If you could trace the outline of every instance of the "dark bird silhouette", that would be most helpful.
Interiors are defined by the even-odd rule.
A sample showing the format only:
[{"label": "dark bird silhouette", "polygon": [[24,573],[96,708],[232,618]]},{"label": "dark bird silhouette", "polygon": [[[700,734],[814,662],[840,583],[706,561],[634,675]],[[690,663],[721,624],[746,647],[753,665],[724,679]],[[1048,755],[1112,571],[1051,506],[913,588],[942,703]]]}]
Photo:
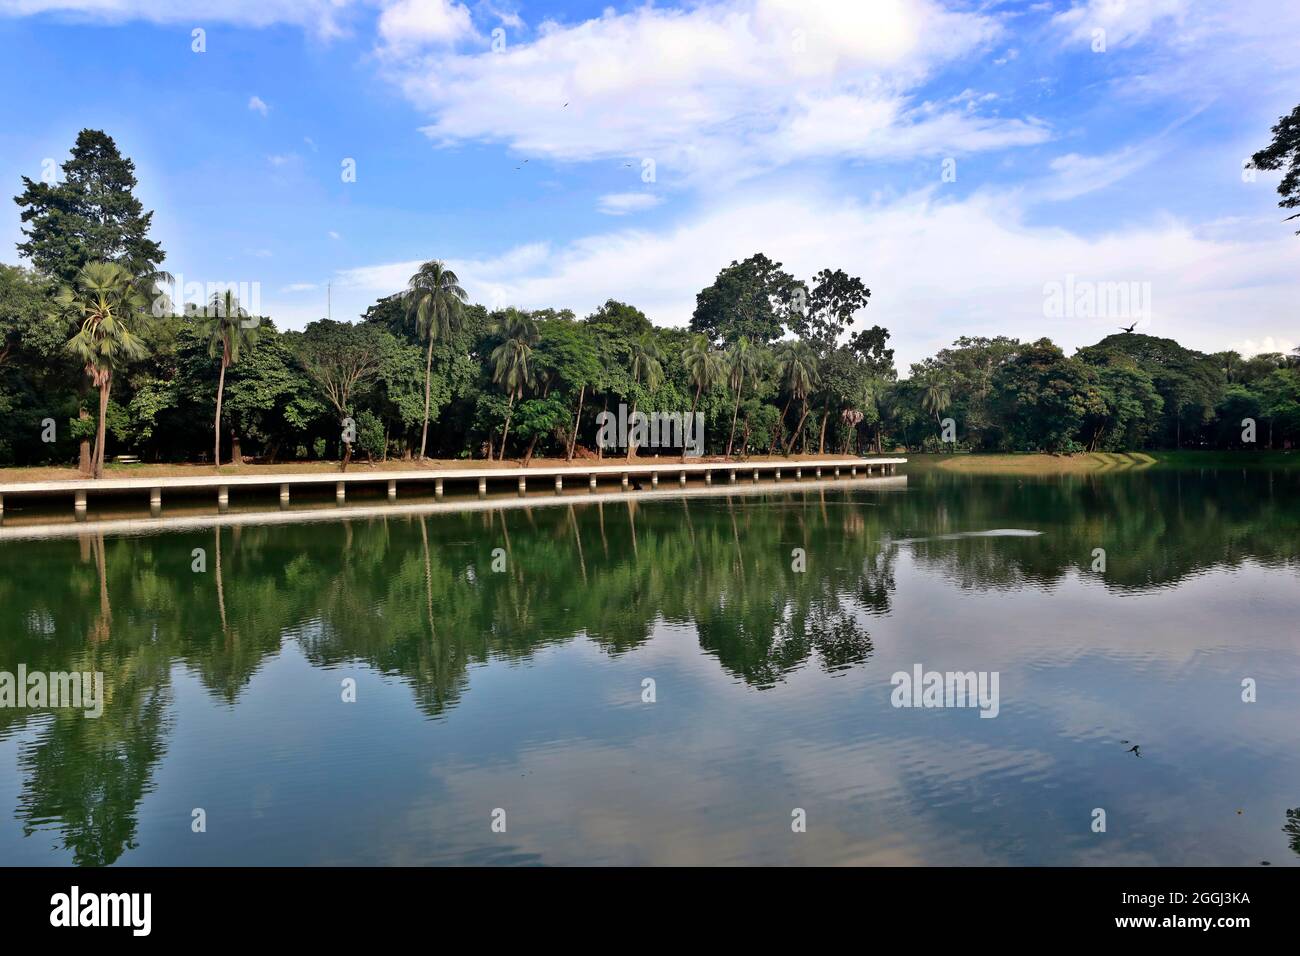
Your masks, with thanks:
[{"label": "dark bird silhouette", "polygon": [[1127,752],[1134,753],[1138,758],[1142,757],[1138,745],[1134,744]]},{"label": "dark bird silhouette", "polygon": [[1136,326],[1137,322],[1135,322],[1128,327],[1121,327],[1122,331],[1126,333],[1133,333]]}]

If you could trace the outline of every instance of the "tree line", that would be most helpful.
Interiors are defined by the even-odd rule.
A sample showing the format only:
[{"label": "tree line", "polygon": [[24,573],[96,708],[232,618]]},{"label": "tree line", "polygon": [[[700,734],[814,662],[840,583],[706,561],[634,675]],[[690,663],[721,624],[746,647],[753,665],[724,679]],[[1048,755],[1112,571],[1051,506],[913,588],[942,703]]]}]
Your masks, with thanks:
[{"label": "tree line", "polygon": [[702,412],[706,454],[735,455],[940,450],[1064,452],[1161,448],[1291,447],[1300,437],[1300,354],[1200,353],[1171,340],[1126,331],[1067,355],[1048,339],[963,338],[898,376],[886,328],[856,324],[872,295],[860,278],[830,267],[803,281],[761,253],[730,264],[700,294],[688,327],[658,327],[636,306],[612,299],[581,319],[568,309],[490,309],[469,302],[458,276],[438,259],[423,264],[404,288],[376,301],[354,322],[319,320],[300,331],[280,330],[271,316],[253,316],[230,289],[180,307],[157,297],[165,253],[148,235],[152,217],[134,195],[134,165],[102,131],[82,130],[57,184],[22,179],[23,266],[0,265],[0,465],[77,464],[87,473],[102,474],[108,449],[154,462],[336,459],[442,458],[633,457],[636,447],[596,448],[597,416],[624,403],[634,412]]}]

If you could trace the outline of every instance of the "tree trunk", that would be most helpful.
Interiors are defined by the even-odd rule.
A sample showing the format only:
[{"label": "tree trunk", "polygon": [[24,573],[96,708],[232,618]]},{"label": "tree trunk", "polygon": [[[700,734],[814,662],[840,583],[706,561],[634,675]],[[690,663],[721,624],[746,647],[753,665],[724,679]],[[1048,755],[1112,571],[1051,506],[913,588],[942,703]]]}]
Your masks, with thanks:
[{"label": "tree trunk", "polygon": [[426,449],[428,424],[429,420],[431,363],[433,339],[432,329],[430,329],[429,341],[426,358],[425,391],[425,397],[423,423],[420,453],[420,459],[424,461]]},{"label": "tree trunk", "polygon": [[508,411],[504,424],[502,440],[498,454],[498,460],[503,462],[506,448],[509,427],[513,410],[514,393],[509,396]]},{"label": "tree trunk", "polygon": [[242,451],[239,437],[234,428],[231,428],[231,464],[238,467],[242,462]]},{"label": "tree trunk", "polygon": [[809,413],[809,407],[806,401],[803,404],[803,412],[798,424],[793,432],[785,449],[785,455],[788,456],[791,452],[795,443],[802,431],[804,424]]},{"label": "tree trunk", "polygon": [[95,449],[94,478],[100,480],[103,476],[105,457],[106,427],[106,414],[111,383],[111,371],[105,377],[100,386],[99,407],[99,416]]},{"label": "tree trunk", "polygon": [[228,364],[228,360],[223,351],[223,354],[219,377],[214,424],[214,465],[218,470],[221,464],[220,453],[220,427],[224,388],[224,380]]},{"label": "tree trunk", "polygon": [[[598,461],[603,460],[604,444],[597,440],[597,457]],[[604,402],[603,411],[608,414],[608,395],[607,393]]]},{"label": "tree trunk", "polygon": [[824,455],[826,428],[830,413],[829,400],[826,405],[820,431],[819,447],[818,454]]},{"label": "tree trunk", "polygon": [[733,419],[729,436],[726,453],[727,458],[731,457],[739,407],[743,390],[743,382],[744,374],[742,369],[736,393],[736,399],[733,411]]},{"label": "tree trunk", "polygon": [[632,439],[632,422],[636,413],[637,405],[635,399],[628,417],[628,434],[627,438],[628,446],[626,460],[631,461],[635,453],[635,445]]},{"label": "tree trunk", "polygon": [[351,460],[353,449],[351,442],[344,442],[345,452],[341,464],[340,471],[345,472],[347,467]]},{"label": "tree trunk", "polygon": [[769,448],[769,454],[774,454],[777,447],[783,441],[784,435],[784,423],[786,414],[794,396],[792,394],[783,408],[778,423],[778,432],[774,434],[772,443]]},{"label": "tree trunk", "polygon": [[683,450],[680,462],[685,463],[686,459],[686,438],[685,431],[690,428],[694,420],[694,416],[701,388],[697,383],[697,388],[693,400],[691,408],[690,416],[688,420],[687,429],[683,429]]},{"label": "tree trunk", "polygon": [[540,436],[535,434],[530,441],[524,460],[524,468],[528,467],[534,452],[535,447]]},{"label": "tree trunk", "polygon": [[[89,439],[83,438],[80,443],[79,448],[79,471],[84,475],[90,475],[93,470],[91,441]],[[84,420],[89,420],[89,414],[83,407],[79,411],[79,419]]]},{"label": "tree trunk", "polygon": [[568,448],[566,458],[566,462],[571,462],[573,458],[575,448],[577,431],[579,426],[585,395],[585,383],[581,388],[580,393],[580,397]]}]

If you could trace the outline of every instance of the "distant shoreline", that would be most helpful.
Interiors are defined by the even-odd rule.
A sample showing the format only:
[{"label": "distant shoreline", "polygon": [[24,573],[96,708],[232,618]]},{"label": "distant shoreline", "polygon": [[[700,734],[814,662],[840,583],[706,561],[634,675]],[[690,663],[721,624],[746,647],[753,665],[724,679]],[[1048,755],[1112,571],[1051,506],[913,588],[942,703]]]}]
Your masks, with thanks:
[{"label": "distant shoreline", "polygon": [[1294,467],[1300,464],[1300,452],[1279,450],[1242,451],[1228,452],[1212,450],[1178,450],[1173,451],[1096,452],[1071,455],[1056,455],[1041,453],[1010,454],[996,453],[909,454],[908,471],[938,470],[968,474],[1017,475],[1103,474],[1166,467]]}]

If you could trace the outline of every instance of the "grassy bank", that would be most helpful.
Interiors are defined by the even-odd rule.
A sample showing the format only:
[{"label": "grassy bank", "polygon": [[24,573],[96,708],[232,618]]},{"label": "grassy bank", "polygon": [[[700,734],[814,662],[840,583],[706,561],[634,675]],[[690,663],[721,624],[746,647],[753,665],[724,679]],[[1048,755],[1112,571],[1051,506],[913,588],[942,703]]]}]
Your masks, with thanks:
[{"label": "grassy bank", "polygon": [[1300,453],[1279,451],[1234,451],[1164,451],[1109,453],[1092,453],[1073,455],[1024,454],[1002,454],[908,455],[910,470],[934,469],[971,474],[1006,475],[1038,475],[1097,474],[1153,468],[1244,467],[1300,467]]}]

